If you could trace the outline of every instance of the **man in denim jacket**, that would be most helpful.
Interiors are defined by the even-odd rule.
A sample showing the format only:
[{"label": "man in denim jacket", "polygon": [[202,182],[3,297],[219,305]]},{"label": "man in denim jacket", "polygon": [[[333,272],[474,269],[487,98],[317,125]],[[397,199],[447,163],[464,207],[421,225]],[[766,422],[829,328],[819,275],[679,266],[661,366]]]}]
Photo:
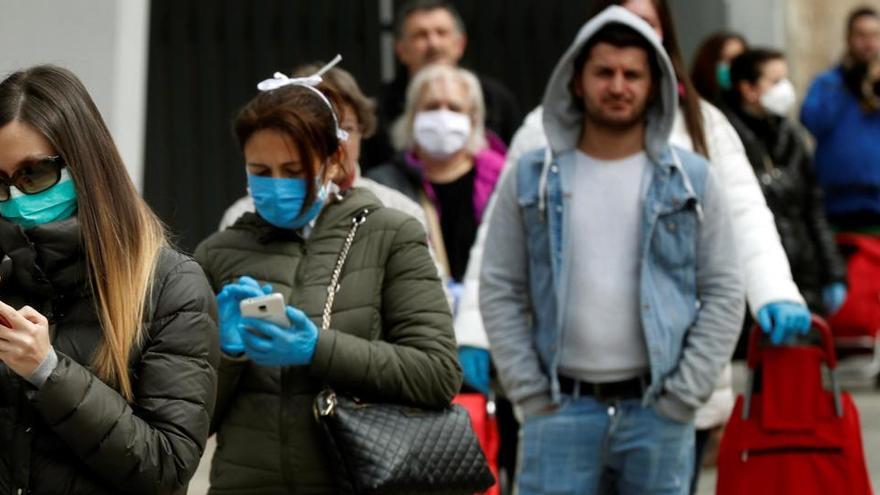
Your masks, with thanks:
[{"label": "man in denim jacket", "polygon": [[550,148],[526,154],[502,179],[491,211],[480,283],[480,308],[503,386],[524,417],[518,487],[520,495],[547,493],[594,493],[687,494],[693,463],[693,413],[709,396],[736,343],[744,307],[744,292],[723,195],[705,159],[668,145],[677,101],[677,87],[671,64],[655,32],[642,19],[619,7],[610,7],[583,27],[554,70],[544,97],[544,124]]}]

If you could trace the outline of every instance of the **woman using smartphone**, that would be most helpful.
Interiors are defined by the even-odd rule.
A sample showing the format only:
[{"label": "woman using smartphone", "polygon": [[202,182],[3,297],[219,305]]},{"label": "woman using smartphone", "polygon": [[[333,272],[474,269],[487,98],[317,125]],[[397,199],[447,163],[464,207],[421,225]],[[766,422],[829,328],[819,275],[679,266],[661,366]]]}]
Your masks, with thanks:
[{"label": "woman using smartphone", "polygon": [[[347,137],[337,121],[340,98],[316,77],[290,80],[280,75],[259,85],[264,90],[242,108],[235,121],[235,132],[243,152],[250,192],[257,212],[244,214],[231,227],[208,238],[196,250],[196,259],[201,263],[218,295],[221,318],[221,359],[218,407],[213,421],[219,440],[211,471],[211,493],[336,493],[337,467],[312,411],[315,396],[326,385],[338,392],[367,401],[438,407],[446,406],[462,384],[450,311],[420,222],[400,211],[384,207],[371,192],[357,187],[340,191],[333,182],[345,183],[343,140]],[[241,318],[241,300],[277,292],[284,296],[288,328],[264,320]],[[335,292],[331,325],[321,331],[323,310],[330,294]],[[339,273],[339,284],[329,291],[334,272]],[[339,259],[347,259],[339,271]],[[350,238],[350,250],[343,249]]]},{"label": "woman using smartphone", "polygon": [[81,82],[70,71],[52,66],[39,66],[12,74],[0,84],[0,261],[0,366],[0,493],[39,494],[183,493],[196,469],[208,435],[209,419],[214,403],[218,357],[214,297],[198,265],[168,247],[163,227],[135,190],[103,120]]}]

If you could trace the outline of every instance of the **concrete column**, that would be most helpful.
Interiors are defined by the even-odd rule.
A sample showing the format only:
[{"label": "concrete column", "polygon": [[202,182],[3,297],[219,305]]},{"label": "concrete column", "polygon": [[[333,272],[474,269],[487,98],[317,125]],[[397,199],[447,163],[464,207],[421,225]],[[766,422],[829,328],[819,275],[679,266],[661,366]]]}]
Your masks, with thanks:
[{"label": "concrete column", "polygon": [[146,96],[149,7],[149,0],[78,0],[74,2],[51,0],[3,0],[0,4],[0,46],[9,48],[0,50],[0,78],[16,70],[39,64],[51,63],[70,69],[79,77],[93,98],[111,132],[135,184],[140,188],[142,183]]}]

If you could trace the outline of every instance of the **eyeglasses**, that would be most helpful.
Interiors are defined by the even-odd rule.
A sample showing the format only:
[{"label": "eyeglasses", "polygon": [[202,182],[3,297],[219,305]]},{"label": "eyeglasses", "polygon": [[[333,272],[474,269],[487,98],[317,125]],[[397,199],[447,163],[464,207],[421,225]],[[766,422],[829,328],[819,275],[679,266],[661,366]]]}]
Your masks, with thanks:
[{"label": "eyeglasses", "polygon": [[11,197],[11,187],[13,186],[24,194],[31,195],[40,193],[58,184],[61,178],[61,170],[67,165],[59,155],[55,155],[24,162],[20,168],[10,177],[0,176],[0,202],[8,201]]}]

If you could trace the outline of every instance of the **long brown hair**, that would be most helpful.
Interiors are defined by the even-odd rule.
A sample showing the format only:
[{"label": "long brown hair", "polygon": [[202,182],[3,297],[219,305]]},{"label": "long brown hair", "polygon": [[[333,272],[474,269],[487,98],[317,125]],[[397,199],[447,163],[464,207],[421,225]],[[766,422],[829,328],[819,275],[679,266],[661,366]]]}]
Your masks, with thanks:
[{"label": "long brown hair", "polygon": [[[672,64],[678,82],[683,88],[683,92],[680,96],[679,101],[684,115],[685,125],[692,142],[694,151],[708,157],[708,149],[704,131],[703,120],[700,104],[700,98],[691,81],[686,70],[671,12],[667,0],[652,0],[652,4],[657,11],[663,34],[663,45]],[[598,0],[594,4],[590,19],[611,5],[624,5],[628,0]]]},{"label": "long brown hair", "polygon": [[[334,115],[340,115],[339,111],[341,99],[336,91],[323,82],[314,88],[326,96],[332,107],[328,106],[312,89],[298,85],[289,85],[274,90],[260,92],[240,110],[234,122],[234,131],[242,151],[250,137],[258,131],[268,129],[276,130],[288,136],[299,154],[304,167],[306,178],[310,183],[315,180],[318,166],[329,159],[341,149],[341,143],[336,133],[336,122]],[[309,206],[314,199],[314,188],[310,188],[304,208]]]},{"label": "long brown hair", "polygon": [[134,399],[128,365],[133,348],[141,343],[145,308],[157,259],[161,250],[167,243],[163,226],[136,191],[103,119],[84,86],[74,74],[60,67],[44,65],[16,72],[0,83],[0,128],[15,120],[32,126],[44,136],[66,163],[77,191],[78,219],[85,251],[88,274],[103,332],[103,341],[93,356],[93,367],[97,376],[118,389],[128,401]]},{"label": "long brown hair", "polygon": [[702,97],[714,103],[721,100],[723,91],[719,84],[717,74],[717,67],[722,55],[724,48],[728,41],[733,40],[739,41],[743,47],[748,47],[748,43],[743,36],[732,32],[722,31],[707,37],[700,45],[696,53],[691,71],[691,77],[695,88]]}]

